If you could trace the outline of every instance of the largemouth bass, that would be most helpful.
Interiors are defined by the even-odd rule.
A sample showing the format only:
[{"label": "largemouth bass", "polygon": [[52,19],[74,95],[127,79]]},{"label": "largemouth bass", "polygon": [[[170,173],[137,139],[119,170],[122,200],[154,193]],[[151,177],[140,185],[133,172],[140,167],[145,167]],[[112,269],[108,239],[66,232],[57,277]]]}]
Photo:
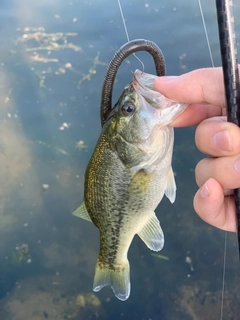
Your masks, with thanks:
[{"label": "largemouth bass", "polygon": [[93,290],[98,291],[107,285],[111,286],[116,297],[121,300],[126,300],[130,294],[130,271],[127,253],[134,236],[137,234],[151,250],[157,251],[161,250],[164,244],[164,235],[154,211],[165,194],[173,204],[175,199],[176,189],[175,181],[171,165],[174,136],[173,128],[168,126],[174,118],[184,111],[186,105],[169,100],[153,89],[153,80],[157,77],[136,70],[130,83],[125,89],[109,115],[85,172],[84,200],[79,208],[75,211],[74,215],[93,222],[100,232],[100,252],[97,260],[94,279]]}]

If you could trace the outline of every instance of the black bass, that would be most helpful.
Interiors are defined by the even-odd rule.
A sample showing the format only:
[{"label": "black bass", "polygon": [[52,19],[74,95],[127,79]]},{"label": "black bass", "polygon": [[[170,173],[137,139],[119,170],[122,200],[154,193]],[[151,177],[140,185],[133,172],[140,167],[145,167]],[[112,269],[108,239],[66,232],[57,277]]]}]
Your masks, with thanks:
[{"label": "black bass", "polygon": [[151,250],[157,251],[161,250],[164,244],[164,235],[154,211],[165,194],[173,204],[175,198],[176,188],[175,181],[171,165],[174,136],[173,128],[168,126],[172,120],[185,110],[186,105],[169,100],[153,89],[153,80],[157,77],[135,70],[132,81],[124,90],[117,103],[109,114],[85,173],[84,200],[80,207],[73,214],[93,222],[100,232],[100,251],[96,265],[93,290],[98,291],[110,284],[116,297],[121,300],[126,300],[130,294],[130,286],[129,263],[127,257],[128,250],[133,238],[137,234]]}]

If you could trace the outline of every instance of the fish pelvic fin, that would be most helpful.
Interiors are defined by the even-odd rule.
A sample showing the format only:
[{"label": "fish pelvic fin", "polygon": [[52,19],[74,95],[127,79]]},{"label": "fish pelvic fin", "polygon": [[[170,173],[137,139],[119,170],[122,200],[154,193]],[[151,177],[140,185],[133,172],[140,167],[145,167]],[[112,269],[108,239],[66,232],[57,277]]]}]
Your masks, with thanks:
[{"label": "fish pelvic fin", "polygon": [[96,265],[93,287],[93,291],[97,292],[101,290],[104,286],[110,285],[115,295],[118,299],[123,301],[127,300],[130,294],[130,267],[127,258],[124,264],[118,265],[112,265],[105,263],[101,262],[98,257]]},{"label": "fish pelvic fin", "polygon": [[156,216],[154,212],[153,212],[147,222],[138,233],[139,236],[142,240],[147,246],[150,249],[154,251],[159,251],[163,248],[164,244],[164,235],[159,221]]},{"label": "fish pelvic fin", "polygon": [[86,208],[84,200],[81,205],[72,213],[73,215],[88,221],[92,222],[92,221]]},{"label": "fish pelvic fin", "polygon": [[171,203],[174,203],[176,196],[176,185],[174,176],[173,172],[172,167],[170,167],[166,176],[166,186],[165,193],[166,197],[170,200]]}]

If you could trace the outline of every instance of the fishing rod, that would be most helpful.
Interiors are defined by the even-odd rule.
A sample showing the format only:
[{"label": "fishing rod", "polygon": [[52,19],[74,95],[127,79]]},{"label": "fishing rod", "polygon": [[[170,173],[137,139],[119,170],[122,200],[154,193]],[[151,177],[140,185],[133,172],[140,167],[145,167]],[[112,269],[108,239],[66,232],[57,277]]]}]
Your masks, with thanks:
[{"label": "fishing rod", "polygon": [[[227,114],[227,119],[228,121],[237,125],[240,127],[240,90],[239,75],[237,55],[236,38],[235,33],[233,11],[233,4],[232,0],[216,0],[216,6],[218,22],[219,35],[221,54],[224,82],[226,102]],[[236,209],[237,223],[238,249],[240,258],[240,188],[234,189],[234,196]]]}]

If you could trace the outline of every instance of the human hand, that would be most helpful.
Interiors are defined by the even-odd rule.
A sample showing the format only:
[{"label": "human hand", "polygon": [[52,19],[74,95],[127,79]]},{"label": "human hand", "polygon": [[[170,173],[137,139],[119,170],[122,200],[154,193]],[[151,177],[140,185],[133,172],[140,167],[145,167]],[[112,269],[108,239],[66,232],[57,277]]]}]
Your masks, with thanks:
[{"label": "human hand", "polygon": [[236,231],[237,227],[234,198],[232,190],[240,186],[240,128],[234,124],[226,122],[226,117],[220,117],[225,106],[225,97],[222,72],[222,68],[209,68],[196,70],[178,77],[163,77],[156,79],[154,85],[156,90],[160,92],[168,98],[190,104],[183,114],[178,117],[171,125],[178,127],[198,125],[195,138],[197,147],[201,151],[216,158],[206,158],[202,160],[197,164],[195,172],[197,185],[201,188],[197,192],[194,198],[194,208],[201,218],[210,224],[222,229],[230,231]]}]

